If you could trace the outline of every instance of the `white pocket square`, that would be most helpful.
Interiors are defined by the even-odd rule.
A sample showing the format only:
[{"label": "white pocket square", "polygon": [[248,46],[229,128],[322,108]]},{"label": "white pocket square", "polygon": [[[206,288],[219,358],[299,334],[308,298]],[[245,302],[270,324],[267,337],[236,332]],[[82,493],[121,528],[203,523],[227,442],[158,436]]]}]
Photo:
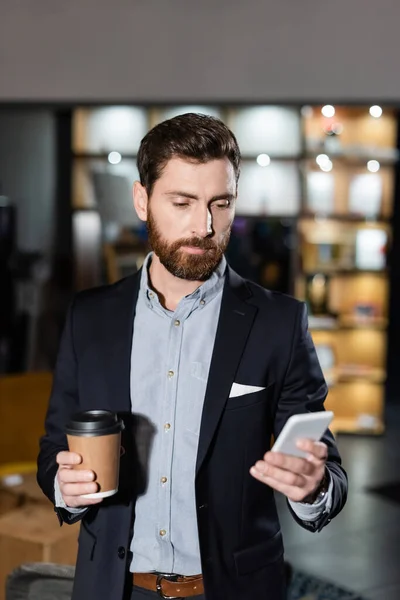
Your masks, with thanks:
[{"label": "white pocket square", "polygon": [[265,387],[254,386],[235,383],[233,383],[231,389],[230,393],[229,398],[232,398],[252,393],[260,391],[266,389]]}]

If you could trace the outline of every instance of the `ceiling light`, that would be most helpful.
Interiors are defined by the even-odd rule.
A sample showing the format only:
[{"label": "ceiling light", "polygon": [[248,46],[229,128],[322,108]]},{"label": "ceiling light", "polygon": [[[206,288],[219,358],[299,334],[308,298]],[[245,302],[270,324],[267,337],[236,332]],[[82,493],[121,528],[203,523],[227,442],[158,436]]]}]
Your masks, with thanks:
[{"label": "ceiling light", "polygon": [[330,105],[325,105],[321,110],[322,115],[329,118],[334,116],[335,114],[335,110],[334,106]]},{"label": "ceiling light", "polygon": [[333,167],[333,163],[329,160],[320,165],[320,169],[325,172],[329,172],[331,171]]},{"label": "ceiling light", "polygon": [[264,167],[265,167],[269,166],[271,161],[270,157],[266,154],[260,154],[256,159],[259,166]]},{"label": "ceiling light", "polygon": [[111,164],[115,165],[120,163],[122,159],[122,157],[120,153],[115,151],[113,151],[109,153],[108,158],[108,162]]},{"label": "ceiling light", "polygon": [[367,162],[367,167],[370,172],[375,173],[379,171],[380,169],[380,163],[376,160],[371,160]]},{"label": "ceiling light", "polygon": [[325,154],[321,154],[316,157],[316,161],[319,166],[320,166],[325,163],[329,163],[330,161],[329,156]]},{"label": "ceiling light", "polygon": [[369,112],[372,117],[377,118],[381,117],[383,112],[381,107],[377,105],[375,105],[370,107]]}]

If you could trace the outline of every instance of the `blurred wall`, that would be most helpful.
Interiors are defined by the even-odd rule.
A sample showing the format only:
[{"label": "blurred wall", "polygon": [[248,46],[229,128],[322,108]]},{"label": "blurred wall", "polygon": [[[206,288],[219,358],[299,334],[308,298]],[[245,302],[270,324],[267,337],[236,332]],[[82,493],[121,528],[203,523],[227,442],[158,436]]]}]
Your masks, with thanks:
[{"label": "blurred wall", "polygon": [[55,127],[54,116],[47,110],[0,109],[0,182],[3,193],[16,203],[18,212],[18,249],[30,252],[34,251],[45,252],[53,246],[55,179]]},{"label": "blurred wall", "polygon": [[398,77],[400,2],[395,0],[148,0],[72,0],[68,2],[0,0],[0,100],[76,100],[115,101],[234,100],[239,101],[310,100],[314,101],[367,100],[399,101],[400,81]]}]

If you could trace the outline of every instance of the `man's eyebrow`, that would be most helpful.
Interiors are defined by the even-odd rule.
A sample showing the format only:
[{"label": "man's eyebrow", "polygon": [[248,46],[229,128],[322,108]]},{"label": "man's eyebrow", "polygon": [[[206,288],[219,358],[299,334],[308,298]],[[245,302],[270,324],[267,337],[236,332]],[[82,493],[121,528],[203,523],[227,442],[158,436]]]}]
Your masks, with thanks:
[{"label": "man's eyebrow", "polygon": [[173,190],[175,191],[167,191],[165,195],[173,197],[177,197],[179,196],[192,199],[197,200],[199,199],[197,195],[182,191],[178,190]]},{"label": "man's eyebrow", "polygon": [[[179,190],[174,191],[170,191],[166,192],[166,195],[172,197],[182,197],[191,199],[195,200],[199,200],[199,197],[197,195],[186,192]],[[228,200],[233,201],[235,197],[234,194],[228,193],[218,195],[214,196],[210,199],[210,202],[214,202],[220,200]]]},{"label": "man's eyebrow", "polygon": [[235,195],[230,193],[227,193],[223,194],[217,195],[211,198],[210,202],[214,202],[220,200],[227,200],[232,201],[235,199]]}]

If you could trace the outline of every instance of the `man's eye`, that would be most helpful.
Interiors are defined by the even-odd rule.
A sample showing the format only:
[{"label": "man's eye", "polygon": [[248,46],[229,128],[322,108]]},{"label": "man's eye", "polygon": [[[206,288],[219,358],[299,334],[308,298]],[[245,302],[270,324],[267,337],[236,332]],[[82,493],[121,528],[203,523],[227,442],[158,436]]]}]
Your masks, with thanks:
[{"label": "man's eye", "polygon": [[225,202],[218,202],[213,205],[220,209],[222,209],[229,208],[231,204],[232,203],[228,200],[223,201]]},{"label": "man's eye", "polygon": [[180,203],[182,202],[178,203],[173,203],[174,206],[184,208],[189,206],[189,203],[187,202]]}]

